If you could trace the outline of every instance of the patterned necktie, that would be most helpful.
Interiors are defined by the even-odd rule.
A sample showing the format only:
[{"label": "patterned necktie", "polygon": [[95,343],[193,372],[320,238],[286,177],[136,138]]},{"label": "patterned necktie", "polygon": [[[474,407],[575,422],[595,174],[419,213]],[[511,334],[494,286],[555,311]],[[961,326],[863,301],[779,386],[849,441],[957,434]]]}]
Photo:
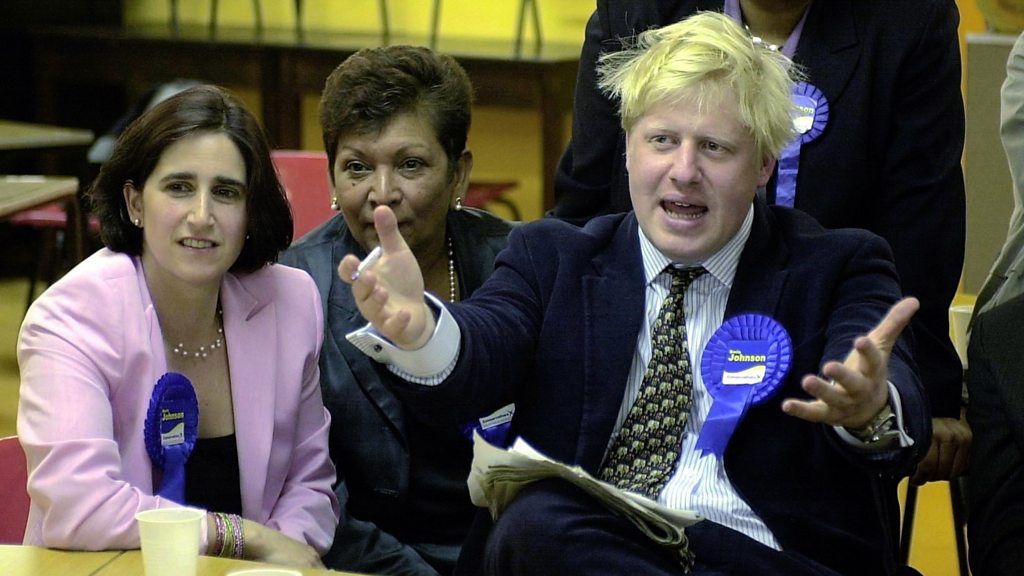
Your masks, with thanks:
[{"label": "patterned necktie", "polygon": [[691,282],[707,271],[703,268],[680,269],[670,266],[664,270],[672,276],[671,289],[660,310],[652,331],[651,342],[652,355],[645,372],[640,390],[607,454],[600,472],[600,478],[622,489],[632,491],[656,499],[674,470],[679,455],[683,433],[692,401],[692,377],[685,325],[684,295]]}]

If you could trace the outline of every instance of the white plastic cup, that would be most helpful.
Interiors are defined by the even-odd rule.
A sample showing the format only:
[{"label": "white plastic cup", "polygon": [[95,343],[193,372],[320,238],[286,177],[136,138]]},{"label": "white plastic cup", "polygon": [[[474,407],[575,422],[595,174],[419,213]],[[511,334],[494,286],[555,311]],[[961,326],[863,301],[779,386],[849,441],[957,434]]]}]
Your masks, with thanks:
[{"label": "white plastic cup", "polygon": [[974,306],[973,304],[965,304],[961,305],[954,305],[949,308],[950,331],[950,335],[957,353],[961,360],[963,367],[967,368],[968,329]]},{"label": "white plastic cup", "polygon": [[297,570],[289,570],[286,568],[249,568],[245,570],[239,570],[232,572],[228,572],[226,576],[302,576],[302,573]]},{"label": "white plastic cup", "polygon": [[138,512],[135,516],[139,526],[141,545],[145,576],[194,576],[197,572],[200,538],[201,520],[206,514],[205,510],[190,508],[162,508]]}]

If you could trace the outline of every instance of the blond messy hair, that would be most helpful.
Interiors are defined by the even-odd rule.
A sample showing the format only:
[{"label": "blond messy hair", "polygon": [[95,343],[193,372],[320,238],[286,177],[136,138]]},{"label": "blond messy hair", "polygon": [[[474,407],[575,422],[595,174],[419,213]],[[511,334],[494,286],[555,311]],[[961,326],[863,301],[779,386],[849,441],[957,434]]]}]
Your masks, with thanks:
[{"label": "blond messy hair", "polygon": [[623,129],[628,132],[640,117],[657,105],[671,104],[695,98],[703,110],[730,92],[735,95],[742,121],[751,131],[759,155],[776,157],[795,135],[791,113],[795,111],[791,98],[793,83],[800,75],[786,56],[753,38],[737,23],[726,15],[715,12],[699,12],[685,20],[660,28],[642,32],[625,50],[604,55],[599,62],[599,88],[620,101],[620,116]]}]

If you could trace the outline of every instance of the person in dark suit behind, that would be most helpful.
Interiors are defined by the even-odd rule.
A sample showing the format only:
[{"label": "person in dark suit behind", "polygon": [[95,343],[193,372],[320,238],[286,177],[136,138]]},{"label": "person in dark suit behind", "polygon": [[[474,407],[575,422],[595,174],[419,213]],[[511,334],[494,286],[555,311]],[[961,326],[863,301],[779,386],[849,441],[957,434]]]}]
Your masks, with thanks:
[{"label": "person in dark suit behind", "polygon": [[471,116],[472,87],[466,73],[453,58],[420,47],[396,46],[361,50],[341,63],[327,80],[320,103],[320,122],[329,159],[334,205],[341,213],[303,237],[282,255],[281,262],[306,270],[314,277],[324,305],[325,333],[319,364],[325,405],[331,412],[330,450],[340,478],[334,489],[344,509],[333,546],[324,561],[331,568],[375,573],[430,576],[451,573],[474,514],[465,482],[471,457],[471,444],[456,425],[438,425],[406,410],[382,381],[381,370],[345,340],[345,334],[365,324],[349,289],[336,275],[341,257],[353,252],[363,257],[378,244],[371,216],[376,206],[388,206],[396,215],[431,289],[453,303],[472,294],[493,270],[494,258],[505,245],[512,224],[483,211],[461,206],[472,167],[472,156],[466,145]]},{"label": "person in dark suit behind", "polygon": [[1024,37],[1023,33],[1017,40],[1007,60],[1007,76],[1001,90],[1001,137],[1013,179],[1015,207],[1005,243],[975,304],[968,355],[967,387],[971,397],[966,416],[975,432],[971,472],[967,486],[968,512],[969,562],[974,576],[998,576],[1019,574],[1024,563],[1024,366],[1020,353],[1024,344],[1020,328],[1024,320],[1024,170]]},{"label": "person in dark suit behind", "polygon": [[1024,295],[1018,295],[1009,300],[982,312],[974,320],[968,352],[969,365],[967,382],[971,400],[967,413],[970,424],[976,432],[973,462],[967,489],[969,505],[968,531],[970,568],[975,576],[1006,576],[1019,574],[1024,563],[1024,361],[1020,355],[1024,345],[1020,327],[1024,322]]},{"label": "person in dark suit behind", "polygon": [[[573,136],[556,173],[554,216],[580,222],[600,214],[630,211],[630,197],[624,160],[626,143],[614,99],[598,86],[597,67],[601,55],[618,50],[624,40],[644,30],[676,22],[698,11],[723,11],[790,56],[806,75],[806,85],[820,90],[828,106],[817,106],[815,119],[823,124],[802,135],[798,154],[790,154],[798,169],[793,173],[782,160],[778,168],[792,177],[795,207],[813,216],[827,228],[861,227],[881,236],[891,245],[904,293],[918,297],[922,307],[913,320],[914,355],[931,402],[935,431],[932,448],[912,479],[915,483],[947,479],[962,473],[968,461],[971,433],[961,415],[962,367],[949,338],[948,309],[958,287],[965,247],[965,198],[961,159],[965,134],[955,0],[673,0],[666,1],[600,0],[587,26],[575,94]],[[765,188],[768,202],[787,203],[779,198],[787,180],[773,176]]]},{"label": "person in dark suit behind", "polygon": [[[637,47],[605,60],[601,83],[621,98],[633,212],[596,218],[581,229],[553,218],[529,223],[513,231],[492,275],[468,301],[451,306],[425,294],[416,263],[386,206],[373,212],[385,256],[360,271],[354,254],[343,258],[338,275],[351,284],[356,303],[371,324],[347,338],[401,377],[390,382],[405,404],[430,421],[455,421],[514,400],[518,406],[512,430],[543,453],[674,508],[694,509],[707,519],[687,529],[686,549],[662,549],[630,524],[567,483],[550,479],[524,488],[490,528],[483,512],[464,548],[458,574],[679,574],[681,560],[694,556],[694,574],[895,574],[896,482],[911,471],[931,441],[928,404],[905,343],[897,338],[917,307],[915,299],[901,299],[891,254],[883,240],[864,230],[829,231],[798,210],[769,206],[755,197],[792,132],[788,60],[721,14],[705,13],[641,36]],[[749,384],[764,392],[763,401],[752,403],[730,434],[715,434],[709,416],[724,389],[723,347],[763,346],[785,351],[785,332],[793,345],[790,367],[750,353],[762,374]],[[771,328],[737,337],[735,325]]]}]

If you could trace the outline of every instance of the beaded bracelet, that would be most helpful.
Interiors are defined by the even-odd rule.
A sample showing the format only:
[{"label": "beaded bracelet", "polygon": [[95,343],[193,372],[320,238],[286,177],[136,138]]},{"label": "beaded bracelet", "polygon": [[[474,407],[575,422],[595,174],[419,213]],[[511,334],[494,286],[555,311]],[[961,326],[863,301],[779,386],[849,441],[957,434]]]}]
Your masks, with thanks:
[{"label": "beaded bracelet", "polygon": [[228,516],[234,526],[236,536],[233,557],[237,559],[244,559],[245,543],[242,519],[239,515],[232,514]]},{"label": "beaded bracelet", "polygon": [[221,513],[226,529],[227,537],[224,549],[221,554],[222,557],[236,557],[236,539],[235,526],[231,519],[230,515]]},{"label": "beaded bracelet", "polygon": [[216,535],[214,545],[210,550],[210,554],[216,556],[223,556],[223,554],[225,543],[225,533],[226,529],[224,524],[224,520],[221,514],[217,513],[210,513],[209,516],[214,523]]},{"label": "beaded bracelet", "polygon": [[220,557],[230,557],[238,559],[244,559],[245,543],[242,519],[239,515],[216,512],[212,512],[211,515],[215,524],[216,536],[214,544],[209,553]]},{"label": "beaded bracelet", "polygon": [[219,557],[234,557],[235,540],[234,527],[231,523],[227,514],[222,513],[218,513],[220,523],[225,527],[225,541],[223,546],[219,553]]}]

